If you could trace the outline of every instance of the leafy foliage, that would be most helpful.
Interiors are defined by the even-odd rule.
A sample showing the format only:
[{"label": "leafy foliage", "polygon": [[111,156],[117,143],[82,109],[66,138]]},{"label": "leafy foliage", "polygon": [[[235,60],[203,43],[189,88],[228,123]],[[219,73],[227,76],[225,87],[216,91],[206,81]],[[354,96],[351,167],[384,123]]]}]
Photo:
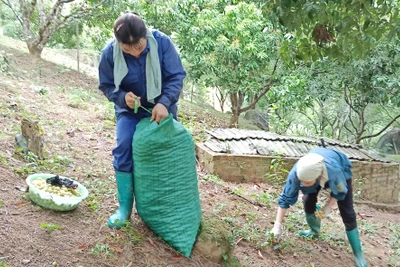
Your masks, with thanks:
[{"label": "leafy foliage", "polygon": [[[196,81],[212,88],[219,88],[221,97],[229,95],[231,102],[232,117],[231,125],[237,124],[239,115],[250,108],[254,108],[260,96],[266,93],[270,87],[278,58],[277,49],[281,34],[273,29],[272,24],[262,16],[262,12],[255,4],[239,3],[235,5],[225,5],[219,1],[188,1],[180,17],[184,23],[179,24],[175,29],[175,37],[180,45],[180,50],[183,56],[190,65],[191,76]],[[246,100],[249,104],[246,108],[242,107]]]},{"label": "leafy foliage", "polygon": [[[270,1],[269,6],[273,11],[272,17],[278,26],[282,26],[289,31],[286,40],[281,47],[281,51],[287,60],[293,59],[312,60],[328,56],[346,60],[356,57],[360,57],[364,56],[379,43],[382,38],[392,38],[400,36],[400,28],[399,5],[398,1],[366,0],[357,1],[301,0],[276,0]],[[266,13],[270,10],[266,8]]]},{"label": "leafy foliage", "polygon": [[23,36],[27,44],[30,53],[40,58],[43,49],[56,32],[67,27],[66,35],[66,39],[64,39],[60,32],[54,36],[62,41],[68,40],[72,36],[71,31],[77,23],[86,18],[95,16],[100,17],[106,13],[99,14],[99,8],[108,4],[114,3],[114,1],[95,0],[87,1],[78,1],[74,0],[66,1],[59,0],[50,2],[46,1],[41,1],[39,2],[35,0],[31,1],[22,0],[18,2],[9,0],[1,0],[14,14],[15,17],[22,27]]},{"label": "leafy foliage", "polygon": [[[382,42],[363,59],[356,59],[346,62],[334,61],[327,59],[317,61],[309,66],[307,71],[302,71],[305,81],[306,91],[297,90],[298,95],[297,100],[303,93],[303,97],[298,103],[293,99],[294,106],[310,123],[312,132],[307,134],[322,135],[351,142],[360,143],[361,140],[377,136],[394,122],[396,117],[400,115],[398,111],[399,103],[399,91],[400,87],[399,78],[400,65],[398,41]],[[291,98],[285,94],[285,97],[275,98],[276,103],[280,105]],[[305,124],[304,119],[294,124]],[[281,87],[279,92],[283,91]]]}]

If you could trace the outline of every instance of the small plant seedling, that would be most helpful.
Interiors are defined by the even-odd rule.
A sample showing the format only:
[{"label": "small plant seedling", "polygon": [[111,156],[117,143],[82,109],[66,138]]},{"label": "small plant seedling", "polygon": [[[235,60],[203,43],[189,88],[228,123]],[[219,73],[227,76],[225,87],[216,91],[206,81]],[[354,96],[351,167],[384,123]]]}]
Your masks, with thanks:
[{"label": "small plant seedling", "polygon": [[47,230],[47,231],[51,232],[55,230],[61,230],[62,228],[63,227],[55,224],[49,223],[51,224],[44,223],[40,223],[40,227]]}]

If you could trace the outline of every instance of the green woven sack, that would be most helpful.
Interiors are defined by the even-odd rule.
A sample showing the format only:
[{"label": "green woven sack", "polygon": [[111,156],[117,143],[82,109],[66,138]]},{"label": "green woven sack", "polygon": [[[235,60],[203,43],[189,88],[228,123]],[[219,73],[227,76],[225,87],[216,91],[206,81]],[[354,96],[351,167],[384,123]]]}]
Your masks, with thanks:
[{"label": "green woven sack", "polygon": [[158,124],[154,122],[150,123],[150,118],[143,118],[137,125],[133,140],[134,178],[134,188],[137,210],[139,215],[149,228],[185,256],[189,258],[198,233],[201,217],[201,211],[198,187],[196,167],[195,149],[192,137],[183,126],[170,115]]}]

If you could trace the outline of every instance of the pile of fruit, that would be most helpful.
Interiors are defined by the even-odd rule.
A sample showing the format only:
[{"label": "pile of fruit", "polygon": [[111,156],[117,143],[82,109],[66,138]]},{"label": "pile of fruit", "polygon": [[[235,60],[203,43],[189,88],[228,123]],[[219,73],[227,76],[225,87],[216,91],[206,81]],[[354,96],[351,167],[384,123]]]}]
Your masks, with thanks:
[{"label": "pile of fruit", "polygon": [[78,197],[81,195],[80,194],[76,187],[66,187],[65,185],[59,186],[52,185],[52,184],[41,178],[35,179],[37,180],[32,181],[32,184],[38,189],[46,192],[52,195],[55,195],[63,197]]}]

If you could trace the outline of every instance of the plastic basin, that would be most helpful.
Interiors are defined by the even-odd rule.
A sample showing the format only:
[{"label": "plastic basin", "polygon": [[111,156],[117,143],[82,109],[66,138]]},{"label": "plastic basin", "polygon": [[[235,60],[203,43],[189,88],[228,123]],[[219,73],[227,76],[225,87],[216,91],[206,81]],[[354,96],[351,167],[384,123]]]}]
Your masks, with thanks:
[{"label": "plastic basin", "polygon": [[60,178],[67,178],[72,180],[78,185],[77,189],[80,195],[79,197],[65,197],[54,195],[39,189],[31,183],[35,180],[41,178],[45,180],[56,175],[53,174],[41,173],[29,175],[26,179],[26,182],[29,188],[29,197],[33,202],[42,207],[58,211],[68,211],[76,209],[81,201],[85,199],[88,195],[88,191],[83,185],[76,181],[70,178],[66,177],[60,176]]}]

